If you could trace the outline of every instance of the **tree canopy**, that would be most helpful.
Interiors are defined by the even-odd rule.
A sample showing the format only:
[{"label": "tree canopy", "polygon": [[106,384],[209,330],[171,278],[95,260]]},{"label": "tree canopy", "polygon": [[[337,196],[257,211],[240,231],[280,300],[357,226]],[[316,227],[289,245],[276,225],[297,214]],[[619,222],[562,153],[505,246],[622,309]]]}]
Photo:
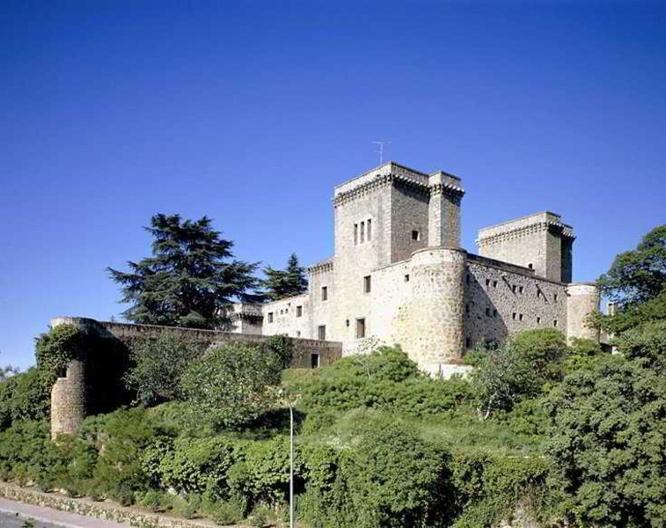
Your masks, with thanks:
[{"label": "tree canopy", "polygon": [[287,266],[284,270],[275,269],[269,266],[264,269],[266,277],[262,282],[265,289],[267,297],[271,300],[278,300],[283,298],[302,294],[307,291],[308,283],[305,273],[305,269],[299,265],[298,257],[293,252],[288,259]]},{"label": "tree canopy", "polygon": [[150,227],[145,228],[153,236],[152,255],[137,262],[128,261],[130,272],[125,272],[108,268],[111,278],[120,285],[123,293],[122,301],[131,305],[123,314],[128,320],[136,323],[203,328],[213,328],[222,327],[227,323],[224,308],[235,300],[253,302],[262,299],[256,290],[260,282],[254,277],[257,263],[248,263],[235,259],[231,251],[234,242],[221,238],[221,233],[213,229],[211,219],[205,216],[197,220],[182,219],[180,215],[157,214],[151,218]]}]

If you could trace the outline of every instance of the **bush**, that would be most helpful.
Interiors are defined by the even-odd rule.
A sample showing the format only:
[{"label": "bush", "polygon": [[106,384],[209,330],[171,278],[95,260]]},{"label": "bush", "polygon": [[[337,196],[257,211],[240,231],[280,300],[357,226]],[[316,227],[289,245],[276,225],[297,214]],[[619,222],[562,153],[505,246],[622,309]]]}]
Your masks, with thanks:
[{"label": "bush", "polygon": [[134,340],[130,348],[130,359],[132,365],[124,377],[127,387],[136,393],[136,401],[144,405],[152,405],[166,401],[183,398],[180,383],[182,375],[189,365],[203,354],[205,346],[199,343],[195,343],[177,334],[163,331],[157,338],[146,338]]},{"label": "bush", "polygon": [[0,383],[0,431],[9,427],[14,423],[20,420],[41,420],[49,415],[50,401],[50,396],[52,377],[43,370],[33,367],[22,373],[17,374]]},{"label": "bush", "polygon": [[182,379],[182,388],[195,413],[204,421],[210,423],[216,428],[237,427],[257,417],[273,403],[275,396],[275,388],[280,380],[281,365],[278,356],[273,354],[266,354],[264,348],[233,341],[208,351],[200,360],[193,363],[186,371]]}]

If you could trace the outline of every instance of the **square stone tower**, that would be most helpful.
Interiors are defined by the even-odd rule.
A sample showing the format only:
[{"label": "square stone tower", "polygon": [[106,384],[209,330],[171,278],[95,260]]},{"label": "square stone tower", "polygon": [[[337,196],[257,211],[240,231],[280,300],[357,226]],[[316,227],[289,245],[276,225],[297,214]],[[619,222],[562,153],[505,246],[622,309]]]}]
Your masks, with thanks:
[{"label": "square stone tower", "polygon": [[572,246],[575,238],[572,227],[562,222],[560,215],[545,211],[481,229],[477,241],[480,255],[497,260],[533,269],[537,275],[558,282],[569,283],[572,279]]}]

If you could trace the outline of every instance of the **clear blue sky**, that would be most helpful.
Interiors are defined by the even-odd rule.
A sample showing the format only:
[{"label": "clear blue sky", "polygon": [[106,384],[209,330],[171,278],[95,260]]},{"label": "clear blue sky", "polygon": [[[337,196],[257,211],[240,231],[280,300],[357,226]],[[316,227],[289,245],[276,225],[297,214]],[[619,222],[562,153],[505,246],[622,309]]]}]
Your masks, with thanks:
[{"label": "clear blue sky", "polygon": [[147,255],[149,239],[141,228],[155,212],[214,217],[216,227],[236,242],[236,256],[280,267],[293,250],[308,264],[332,253],[332,186],[378,164],[372,140],[390,139],[386,157],[424,171],[442,169],[461,176],[467,191],[463,204],[463,241],[472,251],[478,227],[545,209],[559,212],[576,230],[574,279],[591,280],[607,269],[615,253],[634,246],[645,231],[666,220],[666,6],[655,3],[528,3],[376,2],[3,2],[0,11],[0,361],[26,366],[33,362],[33,339],[55,315],[81,315],[105,319],[122,312],[117,289],[104,270]]}]

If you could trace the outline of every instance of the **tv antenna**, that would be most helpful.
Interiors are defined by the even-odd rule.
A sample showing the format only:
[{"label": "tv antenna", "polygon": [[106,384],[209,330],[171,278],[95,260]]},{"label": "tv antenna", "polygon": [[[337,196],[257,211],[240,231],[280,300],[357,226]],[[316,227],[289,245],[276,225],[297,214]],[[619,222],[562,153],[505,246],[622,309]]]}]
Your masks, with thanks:
[{"label": "tv antenna", "polygon": [[392,142],[388,141],[372,141],[372,143],[378,145],[379,163],[381,165],[383,164],[384,154],[384,150],[385,146],[390,144]]}]

